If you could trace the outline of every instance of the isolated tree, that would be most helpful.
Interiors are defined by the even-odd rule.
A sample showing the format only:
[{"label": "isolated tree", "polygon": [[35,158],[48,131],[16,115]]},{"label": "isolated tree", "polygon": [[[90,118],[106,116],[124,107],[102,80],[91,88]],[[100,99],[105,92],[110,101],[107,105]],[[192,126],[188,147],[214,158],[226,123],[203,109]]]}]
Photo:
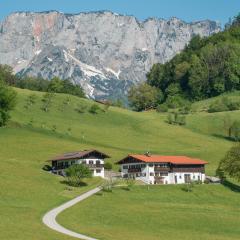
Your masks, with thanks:
[{"label": "isolated tree", "polygon": [[0,80],[0,127],[6,125],[7,121],[10,119],[9,111],[13,109],[15,107],[16,103],[16,92],[5,84],[4,82]]},{"label": "isolated tree", "polygon": [[46,112],[48,112],[51,105],[54,97],[55,95],[54,93],[48,92],[44,94],[42,100],[43,104],[42,109]]},{"label": "isolated tree", "polygon": [[240,144],[236,144],[238,145],[233,146],[227,153],[224,158],[220,161],[219,168],[229,175],[230,177],[234,178],[239,181],[240,181]]},{"label": "isolated tree", "polygon": [[230,137],[231,137],[231,132],[232,120],[230,115],[225,115],[223,119],[223,127],[225,131],[227,136]]},{"label": "isolated tree", "polygon": [[129,91],[128,95],[128,99],[132,108],[137,111],[139,111],[146,110],[150,108],[154,108],[163,100],[163,96],[160,90],[159,90],[155,87],[153,87],[149,85],[146,83],[142,83],[136,86],[132,86]]},{"label": "isolated tree", "polygon": [[66,175],[68,179],[68,181],[70,185],[79,186],[84,178],[91,178],[92,176],[92,171],[86,166],[82,164],[76,164],[71,166],[65,170]]},{"label": "isolated tree", "polygon": [[62,80],[57,77],[55,77],[52,79],[51,80],[48,87],[48,91],[51,92],[59,93],[63,91],[63,84]]},{"label": "isolated tree", "polygon": [[232,136],[235,140],[236,141],[240,141],[240,122],[239,120],[235,120],[237,121],[234,121],[230,129],[231,138]]},{"label": "isolated tree", "polygon": [[27,109],[36,103],[37,96],[35,95],[37,94],[32,94],[28,96],[26,100],[25,108]]}]

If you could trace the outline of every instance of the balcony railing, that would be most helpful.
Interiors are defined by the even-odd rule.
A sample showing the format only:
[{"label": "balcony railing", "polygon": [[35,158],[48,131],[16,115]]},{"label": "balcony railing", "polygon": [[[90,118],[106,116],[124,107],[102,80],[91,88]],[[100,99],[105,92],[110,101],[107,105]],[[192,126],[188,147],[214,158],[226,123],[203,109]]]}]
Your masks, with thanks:
[{"label": "balcony railing", "polygon": [[157,172],[169,172],[170,170],[170,168],[168,167],[154,167],[154,171]]},{"label": "balcony railing", "polygon": [[194,168],[172,168],[172,171],[175,172],[199,172],[204,173],[205,172],[204,167],[198,167]]},{"label": "balcony railing", "polygon": [[135,168],[131,169],[128,169],[128,173],[136,173],[141,172],[141,168]]},{"label": "balcony railing", "polygon": [[[97,168],[103,168],[104,166],[104,164],[82,164],[84,165],[90,168],[90,169]],[[57,166],[53,166],[53,170],[62,170],[67,168],[71,166],[72,165],[59,165]]]}]

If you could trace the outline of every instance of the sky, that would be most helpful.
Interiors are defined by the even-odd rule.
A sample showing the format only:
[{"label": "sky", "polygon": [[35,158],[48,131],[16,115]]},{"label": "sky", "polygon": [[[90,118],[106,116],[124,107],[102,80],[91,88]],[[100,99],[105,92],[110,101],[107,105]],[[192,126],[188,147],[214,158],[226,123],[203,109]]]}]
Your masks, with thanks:
[{"label": "sky", "polygon": [[232,17],[236,15],[240,12],[240,0],[0,0],[0,22],[9,14],[16,11],[34,11],[41,12],[39,11],[57,10],[66,13],[74,13],[104,10],[109,10],[120,14],[129,15],[133,15],[140,20],[143,20],[149,17],[163,18],[168,19],[172,17],[177,17],[187,22],[207,19],[219,21],[223,25]]}]

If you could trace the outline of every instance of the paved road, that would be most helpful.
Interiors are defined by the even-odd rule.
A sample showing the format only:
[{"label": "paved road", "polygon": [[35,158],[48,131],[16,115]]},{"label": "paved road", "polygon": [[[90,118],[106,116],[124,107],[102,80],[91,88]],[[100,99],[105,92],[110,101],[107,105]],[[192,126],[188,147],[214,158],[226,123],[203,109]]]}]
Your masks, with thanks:
[{"label": "paved road", "polygon": [[85,240],[97,240],[97,239],[89,237],[85,235],[78,233],[72,231],[65,228],[57,223],[56,218],[57,215],[66,209],[87,198],[102,190],[98,187],[85,193],[63,204],[58,207],[51,210],[45,214],[42,220],[45,225],[54,230],[67,235],[80,239]]}]

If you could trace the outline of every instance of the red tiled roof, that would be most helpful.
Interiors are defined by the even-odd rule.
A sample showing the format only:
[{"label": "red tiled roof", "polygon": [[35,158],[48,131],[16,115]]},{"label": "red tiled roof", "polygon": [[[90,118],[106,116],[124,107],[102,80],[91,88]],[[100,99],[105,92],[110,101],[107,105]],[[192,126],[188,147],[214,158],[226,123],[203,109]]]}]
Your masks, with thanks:
[{"label": "red tiled roof", "polygon": [[62,155],[57,156],[50,160],[49,161],[67,160],[76,159],[82,158],[88,155],[89,154],[94,153],[98,153],[102,155],[104,159],[105,158],[109,158],[109,156],[99,151],[95,150],[83,150],[85,151],[81,151],[75,152],[65,153]]},{"label": "red tiled roof", "polygon": [[[182,164],[203,164],[207,164],[208,162],[198,159],[185,156],[170,156],[152,155],[148,155],[150,156],[144,155],[137,155],[131,154],[127,156],[130,157],[146,163],[163,163]],[[118,162],[121,163],[121,162],[122,161]]]}]

